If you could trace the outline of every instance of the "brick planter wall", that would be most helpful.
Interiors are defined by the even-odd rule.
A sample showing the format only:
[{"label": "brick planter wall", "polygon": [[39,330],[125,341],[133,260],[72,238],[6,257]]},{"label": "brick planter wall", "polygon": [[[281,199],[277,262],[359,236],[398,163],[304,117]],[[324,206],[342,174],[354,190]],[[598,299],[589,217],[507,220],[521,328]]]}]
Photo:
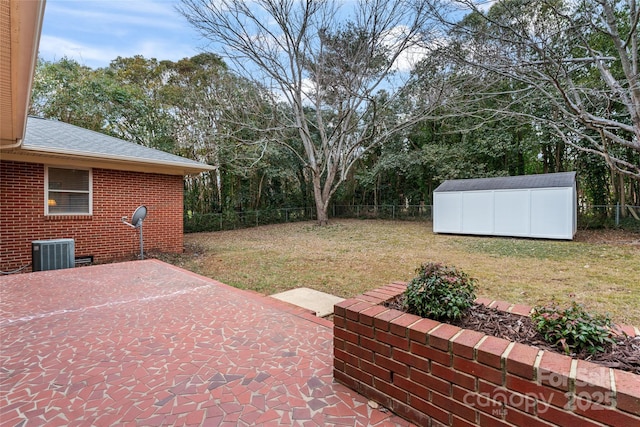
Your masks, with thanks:
[{"label": "brick planter wall", "polygon": [[[369,292],[336,305],[334,311],[334,379],[420,426],[604,426],[640,426],[640,376],[516,343],[386,308],[381,304],[404,292],[405,284],[396,283]],[[528,314],[532,308],[478,300],[482,303],[520,314]],[[625,327],[627,333],[637,334],[637,329]]]},{"label": "brick planter wall", "polygon": [[139,253],[139,235],[137,231],[123,224],[120,217],[126,216],[130,218],[137,205],[147,205],[148,215],[143,227],[145,251],[183,252],[183,176],[133,172],[93,168],[93,215],[81,216],[46,216],[44,210],[44,165],[18,162],[3,161],[0,166],[0,270],[6,271],[15,269],[31,262],[31,241],[62,238],[75,238],[75,256],[93,256],[95,264],[130,257]]}]

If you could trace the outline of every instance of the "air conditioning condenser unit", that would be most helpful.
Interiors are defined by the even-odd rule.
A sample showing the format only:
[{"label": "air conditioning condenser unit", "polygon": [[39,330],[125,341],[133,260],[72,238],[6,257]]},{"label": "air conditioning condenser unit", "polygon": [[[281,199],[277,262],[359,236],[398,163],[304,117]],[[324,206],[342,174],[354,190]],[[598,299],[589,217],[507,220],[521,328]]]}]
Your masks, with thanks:
[{"label": "air conditioning condenser unit", "polygon": [[53,240],[42,240],[32,241],[32,271],[44,271],[69,268],[75,267],[75,245],[73,239],[55,239]]}]

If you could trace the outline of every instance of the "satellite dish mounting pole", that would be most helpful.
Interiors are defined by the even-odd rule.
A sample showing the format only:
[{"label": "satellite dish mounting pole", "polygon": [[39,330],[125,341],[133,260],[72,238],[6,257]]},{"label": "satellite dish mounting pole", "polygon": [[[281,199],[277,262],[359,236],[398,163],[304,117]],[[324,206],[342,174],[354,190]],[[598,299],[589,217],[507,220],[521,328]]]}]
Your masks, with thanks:
[{"label": "satellite dish mounting pole", "polygon": [[144,259],[143,234],[142,226],[147,214],[147,210],[146,206],[142,205],[135,210],[131,220],[131,223],[127,222],[127,217],[122,217],[122,222],[127,225],[135,229],[139,229],[140,233],[140,260]]},{"label": "satellite dish mounting pole", "polygon": [[143,236],[143,229],[142,224],[143,226],[143,221],[142,218],[139,222],[140,240],[140,259],[143,260],[144,258]]}]

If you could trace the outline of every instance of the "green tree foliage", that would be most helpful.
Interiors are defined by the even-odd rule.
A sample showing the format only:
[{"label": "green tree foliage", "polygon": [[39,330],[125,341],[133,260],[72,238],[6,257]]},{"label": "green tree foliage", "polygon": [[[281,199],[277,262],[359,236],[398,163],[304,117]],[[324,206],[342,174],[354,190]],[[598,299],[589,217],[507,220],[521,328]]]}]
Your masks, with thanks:
[{"label": "green tree foliage", "polygon": [[293,203],[302,205],[305,199],[300,193],[306,189],[300,182],[308,177],[300,173],[296,160],[278,145],[269,143],[268,133],[255,131],[264,124],[256,122],[267,117],[276,106],[271,93],[230,72],[220,57],[212,54],[203,54],[175,62],[150,59],[139,56],[115,59],[105,68],[91,69],[65,58],[57,62],[40,62],[37,67],[30,114],[63,121],[147,146],[181,155],[216,166],[214,171],[188,177],[185,181],[185,210],[202,213],[230,210],[256,209]]},{"label": "green tree foliage", "polygon": [[32,100],[28,114],[52,118],[93,130],[102,130],[107,114],[104,106],[109,97],[109,92],[112,88],[111,82],[101,74],[66,57],[56,62],[38,61],[33,84]]},{"label": "green tree foliage", "polygon": [[[497,2],[486,12],[479,9],[475,1],[456,1],[472,12],[460,22],[452,22],[453,47],[455,51],[452,57],[460,67],[488,76],[490,83],[498,79],[506,79],[513,85],[511,89],[500,93],[499,102],[494,108],[482,107],[500,117],[518,117],[529,120],[533,125],[550,132],[565,146],[600,156],[614,172],[640,180],[640,87],[638,73],[640,65],[638,24],[640,12],[634,0],[584,0],[576,2],[557,0],[528,1],[518,0],[505,0]],[[479,86],[471,95],[470,99],[484,99],[488,91]]]},{"label": "green tree foliage", "polygon": [[109,114],[104,130],[114,136],[146,146],[172,152],[176,150],[175,142],[170,134],[172,118],[159,96],[160,91],[164,85],[165,64],[159,62],[155,59],[148,59],[139,55],[129,58],[119,57],[112,61],[107,68],[95,71],[104,75],[113,82],[113,89],[110,93],[108,106]]}]

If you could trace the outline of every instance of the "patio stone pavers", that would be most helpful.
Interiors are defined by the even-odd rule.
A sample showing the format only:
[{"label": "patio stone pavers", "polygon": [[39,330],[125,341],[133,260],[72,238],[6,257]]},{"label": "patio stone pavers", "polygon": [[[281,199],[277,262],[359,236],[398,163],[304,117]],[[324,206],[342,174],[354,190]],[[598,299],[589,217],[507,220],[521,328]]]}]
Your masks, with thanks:
[{"label": "patio stone pavers", "polygon": [[155,260],[141,261],[0,277],[0,426],[149,426],[172,425],[199,426],[274,426],[289,425],[408,426],[407,422],[389,413],[370,408],[365,398],[333,381],[332,330],[330,321],[317,318],[305,310],[255,293],[239,290]]}]

